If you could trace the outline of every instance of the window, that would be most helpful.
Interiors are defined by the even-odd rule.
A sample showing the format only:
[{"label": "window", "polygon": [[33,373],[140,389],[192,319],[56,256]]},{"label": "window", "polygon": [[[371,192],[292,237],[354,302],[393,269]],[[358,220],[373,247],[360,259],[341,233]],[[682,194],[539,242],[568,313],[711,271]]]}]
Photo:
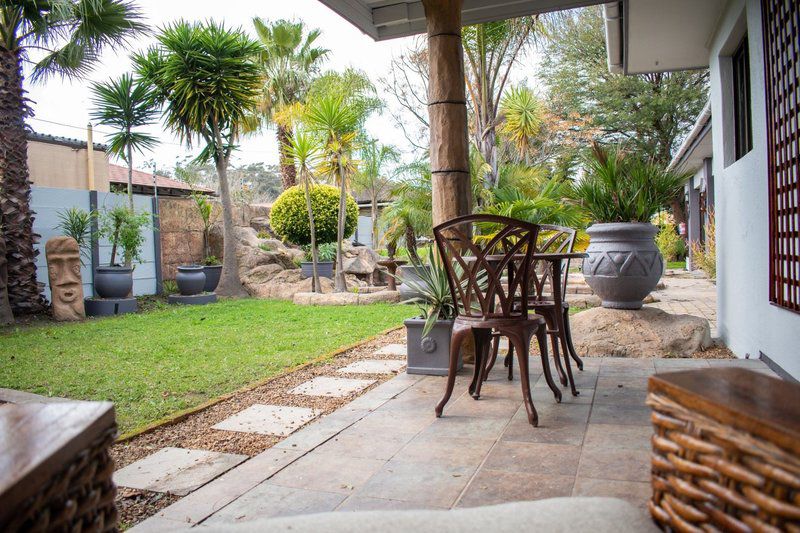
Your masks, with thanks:
[{"label": "window", "polygon": [[739,159],[752,149],[752,136],[750,102],[750,80],[748,40],[746,35],[732,56],[733,76],[733,96],[734,110],[735,160]]},{"label": "window", "polygon": [[767,148],[769,203],[770,301],[780,306],[800,313],[800,124],[800,38],[800,4],[795,0],[762,0],[765,65],[767,127]]}]

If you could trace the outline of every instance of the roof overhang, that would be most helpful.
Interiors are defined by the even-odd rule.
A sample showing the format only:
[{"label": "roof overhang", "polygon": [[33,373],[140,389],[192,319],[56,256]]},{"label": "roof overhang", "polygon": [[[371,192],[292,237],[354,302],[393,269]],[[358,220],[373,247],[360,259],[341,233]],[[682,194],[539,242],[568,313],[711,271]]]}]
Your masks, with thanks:
[{"label": "roof overhang", "polygon": [[724,9],[726,0],[630,0],[606,3],[604,9],[606,20],[606,38],[609,67],[611,71],[631,74],[708,68],[709,64],[710,44]]},{"label": "roof overhang", "polygon": [[713,151],[711,130],[712,126],[710,101],[705,107],[698,117],[692,129],[682,143],[669,165],[667,169],[675,169],[681,171],[696,171],[702,167],[704,160],[712,157]]},{"label": "roof overhang", "polygon": [[[373,39],[378,41],[424,33],[427,29],[424,10],[421,0],[318,0],[340,15]],[[462,25],[469,25],[597,4],[603,3],[596,0],[464,0],[462,10]]]}]

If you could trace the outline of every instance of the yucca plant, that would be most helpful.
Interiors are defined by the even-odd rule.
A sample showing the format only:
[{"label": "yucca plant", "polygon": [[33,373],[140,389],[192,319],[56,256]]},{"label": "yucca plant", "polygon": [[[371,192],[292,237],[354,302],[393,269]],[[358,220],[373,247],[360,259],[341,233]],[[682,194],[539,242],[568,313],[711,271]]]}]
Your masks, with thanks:
[{"label": "yucca plant", "polygon": [[409,286],[412,290],[421,295],[403,302],[416,304],[420,310],[421,316],[425,321],[422,337],[426,337],[431,331],[438,320],[450,320],[455,318],[456,310],[448,282],[447,272],[443,261],[438,251],[431,251],[429,266],[413,265],[419,280],[404,279],[403,283]]},{"label": "yucca plant", "polygon": [[71,237],[77,242],[81,253],[81,263],[85,265],[83,258],[90,258],[92,241],[91,228],[93,220],[96,218],[96,213],[75,207],[71,207],[67,209],[57,212],[57,217],[59,222],[56,227],[63,235]]}]

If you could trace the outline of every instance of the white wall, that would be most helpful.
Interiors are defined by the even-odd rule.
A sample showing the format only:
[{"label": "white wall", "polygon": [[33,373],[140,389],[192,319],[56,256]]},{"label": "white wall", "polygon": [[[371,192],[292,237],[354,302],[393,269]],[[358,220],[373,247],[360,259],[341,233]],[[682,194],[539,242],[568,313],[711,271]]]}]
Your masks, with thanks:
[{"label": "white wall", "polygon": [[[713,135],[713,171],[715,178],[715,205],[717,228],[717,253],[718,329],[723,340],[737,356],[756,358],[762,353],[795,378],[800,380],[800,315],[769,304],[768,199],[765,93],[760,4],[759,0],[734,0],[729,3],[713,37],[710,52]],[[729,55],[740,41],[746,24],[750,51],[751,101],[753,132],[753,150],[733,163],[733,133],[731,76]]]}]

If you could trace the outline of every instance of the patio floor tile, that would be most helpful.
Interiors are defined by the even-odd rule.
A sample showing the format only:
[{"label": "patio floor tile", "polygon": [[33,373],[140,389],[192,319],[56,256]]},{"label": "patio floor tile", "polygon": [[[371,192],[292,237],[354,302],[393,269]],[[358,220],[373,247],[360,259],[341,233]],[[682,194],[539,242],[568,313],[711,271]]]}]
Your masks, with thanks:
[{"label": "patio floor tile", "polygon": [[210,526],[237,523],[251,520],[271,517],[296,515],[332,511],[346,498],[345,494],[300,489],[276,485],[264,482],[212,516],[202,524]]},{"label": "patio floor tile", "polygon": [[397,461],[420,463],[430,463],[452,467],[470,467],[477,469],[495,443],[495,439],[481,439],[454,437],[443,439],[426,435],[419,435],[409,442],[392,458]]},{"label": "patio floor tile", "polygon": [[362,458],[386,461],[392,458],[394,454],[413,438],[416,432],[383,432],[371,430],[362,430],[351,427],[321,445],[315,452],[334,454],[345,457]]},{"label": "patio floor tile", "polygon": [[386,463],[382,460],[368,459],[344,456],[338,453],[329,453],[320,449],[297,460],[270,478],[269,483],[286,487],[349,494],[362,485]]},{"label": "patio floor tile", "polygon": [[393,500],[377,498],[359,495],[352,495],[340,505],[337,511],[344,512],[370,511],[397,510],[416,510],[421,509],[440,510],[447,509],[447,507],[438,507],[428,504],[408,502],[399,500]]},{"label": "patio floor tile", "polygon": [[404,344],[389,344],[382,347],[373,353],[377,355],[389,355],[401,357],[407,357],[407,346]]},{"label": "patio floor tile", "polygon": [[584,445],[589,446],[606,447],[612,449],[620,448],[639,449],[650,450],[650,441],[653,431],[652,426],[640,425],[602,424],[590,423],[587,427]]},{"label": "patio floor tile", "polygon": [[519,409],[523,402],[521,396],[517,399],[492,398],[475,400],[472,396],[465,394],[454,402],[448,403],[446,409],[448,414],[455,416],[468,416],[510,419]]},{"label": "patio floor tile", "polygon": [[533,474],[568,476],[575,476],[581,452],[581,446],[552,444],[501,441],[491,450],[482,468],[507,472],[525,472]]},{"label": "patio floor tile", "polygon": [[474,468],[462,467],[451,467],[429,463],[417,463],[392,460],[385,464],[383,468],[368,481],[358,493],[375,498],[397,500],[440,507],[451,507],[454,503],[474,472]]},{"label": "patio floor tile", "polygon": [[228,454],[215,452],[168,447],[160,450],[115,472],[113,478],[117,485],[130,488],[183,495],[188,494],[247,459],[245,455]]},{"label": "patio floor tile", "polygon": [[651,478],[650,451],[646,449],[614,448],[593,446],[588,444],[583,447],[578,468],[578,476],[596,479],[609,479],[625,481],[649,482]]},{"label": "patio floor tile", "polygon": [[647,395],[647,390],[642,388],[618,387],[604,387],[596,389],[594,401],[595,405],[635,406],[641,407],[645,407],[645,402]]},{"label": "patio floor tile", "polygon": [[610,497],[620,498],[640,507],[646,507],[647,502],[653,493],[649,482],[637,482],[577,477],[574,488],[571,496]]},{"label": "patio floor tile", "polygon": [[597,424],[642,425],[651,426],[651,409],[644,405],[640,406],[610,405],[596,404],[592,407],[590,423]]},{"label": "patio floor tile", "polygon": [[501,440],[505,441],[539,443],[581,445],[583,441],[587,426],[583,423],[571,422],[560,422],[546,419],[540,414],[539,427],[535,428],[528,423],[526,419],[518,419],[512,420],[504,431]]},{"label": "patio floor tile", "polygon": [[337,377],[319,376],[299,385],[290,391],[291,394],[299,394],[313,396],[338,397],[343,397],[357,392],[375,383],[375,380],[355,379]]},{"label": "patio floor tile", "polygon": [[352,363],[336,371],[342,373],[365,374],[387,374],[396,373],[406,365],[405,361],[390,359],[382,359],[378,360],[363,360]]},{"label": "patio floor tile", "polygon": [[435,421],[426,429],[420,434],[426,436],[447,437],[463,437],[467,436],[476,439],[498,439],[508,422],[506,419],[494,418],[483,418],[471,416],[462,416],[450,414],[446,407],[443,416]]},{"label": "patio floor tile", "polygon": [[213,426],[212,429],[250,433],[265,435],[287,436],[304,424],[318,416],[318,411],[308,408],[287,406],[255,404]]},{"label": "patio floor tile", "polygon": [[558,476],[482,469],[474,478],[458,503],[457,507],[469,507],[498,504],[517,501],[534,500],[556,497],[570,496],[575,480],[574,476]]}]

